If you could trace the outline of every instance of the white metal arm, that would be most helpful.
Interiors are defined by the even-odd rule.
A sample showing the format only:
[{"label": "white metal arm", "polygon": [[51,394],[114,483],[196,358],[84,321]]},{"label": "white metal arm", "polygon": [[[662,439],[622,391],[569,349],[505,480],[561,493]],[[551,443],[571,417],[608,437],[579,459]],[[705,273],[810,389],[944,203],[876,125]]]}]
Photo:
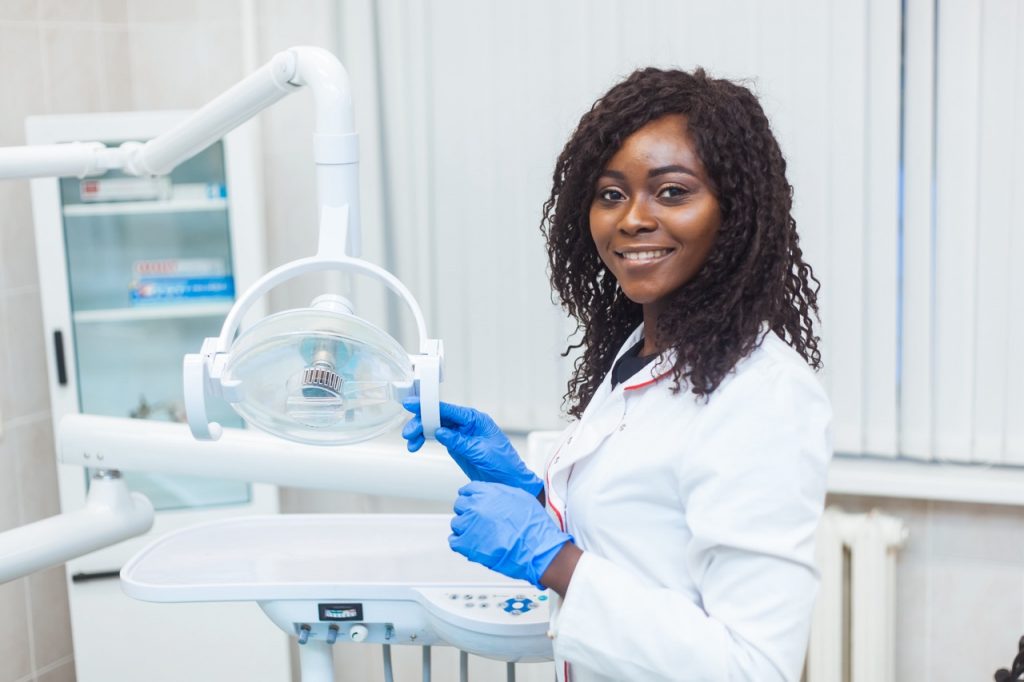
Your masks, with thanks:
[{"label": "white metal arm", "polygon": [[68,415],[59,423],[57,443],[59,461],[64,464],[94,467],[97,453],[102,453],[104,465],[121,470],[190,475],[290,486],[443,501],[451,501],[466,482],[465,475],[441,447],[428,440],[416,457],[410,457],[403,441],[396,437],[388,441],[377,440],[351,445],[328,447],[286,441],[252,429],[224,428],[222,437],[215,441],[196,441],[185,424],[88,415]]},{"label": "white metal arm", "polygon": [[58,515],[0,533],[0,584],[5,582],[66,561],[146,532],[153,525],[154,509],[148,498],[139,493],[130,493],[117,471],[103,471],[92,478],[85,507],[76,511]]},{"label": "white metal arm", "polygon": [[176,127],[145,143],[127,142],[116,148],[108,148],[100,142],[74,142],[61,144],[0,148],[0,178],[66,177],[82,177],[104,173],[114,168],[131,175],[164,175],[184,161],[190,158],[263,109],[297,89],[299,85],[289,82],[295,76],[297,60],[294,52],[290,50],[278,54],[267,64],[197,111]]}]

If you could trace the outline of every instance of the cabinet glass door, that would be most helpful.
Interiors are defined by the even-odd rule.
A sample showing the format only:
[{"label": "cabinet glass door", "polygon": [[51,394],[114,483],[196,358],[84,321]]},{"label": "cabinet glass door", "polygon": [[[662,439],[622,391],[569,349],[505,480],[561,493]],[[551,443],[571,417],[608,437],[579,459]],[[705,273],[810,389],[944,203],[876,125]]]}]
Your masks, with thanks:
[{"label": "cabinet glass door", "polygon": [[[197,352],[204,338],[216,335],[235,297],[223,144],[219,142],[175,169],[170,175],[156,178],[134,178],[112,171],[98,178],[60,180],[80,410],[85,414],[185,422],[181,369],[184,354]],[[124,476],[130,487],[145,494],[159,510],[240,504],[250,501],[250,486],[243,482],[125,471]],[[226,406],[211,406],[211,418],[226,426],[242,426],[241,419]]]}]

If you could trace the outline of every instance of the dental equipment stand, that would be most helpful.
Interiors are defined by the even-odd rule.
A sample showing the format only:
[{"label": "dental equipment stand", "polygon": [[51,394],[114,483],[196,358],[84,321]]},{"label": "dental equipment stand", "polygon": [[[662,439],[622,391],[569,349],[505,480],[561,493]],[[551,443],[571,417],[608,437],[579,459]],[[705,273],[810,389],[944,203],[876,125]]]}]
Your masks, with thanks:
[{"label": "dental equipment stand", "polygon": [[239,518],[194,526],[165,536],[134,557],[121,571],[122,588],[131,597],[156,602],[255,601],[276,625],[299,640],[302,682],[333,682],[333,645],[340,641],[384,644],[384,680],[393,682],[389,646],[396,644],[423,646],[424,681],[430,679],[430,646],[448,644],[460,649],[460,681],[468,680],[467,652],[508,662],[508,679],[514,682],[514,662],[546,661],[552,658],[548,629],[548,595],[525,582],[510,580],[462,558],[447,547],[450,516],[429,514],[351,514],[343,515],[287,515]]}]

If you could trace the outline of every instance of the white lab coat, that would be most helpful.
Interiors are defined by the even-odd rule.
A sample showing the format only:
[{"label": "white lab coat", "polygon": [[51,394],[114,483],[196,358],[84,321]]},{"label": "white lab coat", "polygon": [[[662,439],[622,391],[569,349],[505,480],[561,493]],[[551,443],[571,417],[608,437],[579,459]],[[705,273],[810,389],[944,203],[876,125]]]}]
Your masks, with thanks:
[{"label": "white lab coat", "polygon": [[[613,389],[607,376],[578,422],[569,426],[543,470],[549,511],[584,550],[564,600],[553,599],[551,628],[558,680],[575,682],[632,681],[795,682],[800,679],[818,578],[813,562],[814,538],[826,491],[826,472],[831,453],[830,406],[825,392],[800,355],[771,332],[760,346],[737,365],[706,402],[685,390],[672,394],[671,358],[664,357]],[[642,326],[624,344],[619,355],[642,338]]]}]

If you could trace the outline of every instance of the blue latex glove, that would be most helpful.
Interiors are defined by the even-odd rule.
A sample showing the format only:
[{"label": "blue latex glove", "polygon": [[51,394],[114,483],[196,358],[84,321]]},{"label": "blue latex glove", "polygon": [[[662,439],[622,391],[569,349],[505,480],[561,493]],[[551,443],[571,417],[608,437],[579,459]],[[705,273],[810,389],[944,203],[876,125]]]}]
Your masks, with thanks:
[{"label": "blue latex glove", "polygon": [[[543,481],[528,469],[506,436],[488,415],[471,408],[440,402],[441,427],[435,433],[436,440],[444,445],[451,456],[471,481],[482,481],[500,483],[524,490],[536,498],[544,487]],[[402,436],[407,439],[409,452],[415,452],[422,447],[424,440],[419,397],[409,397],[403,403],[404,407],[415,415],[403,428]]]},{"label": "blue latex glove", "polygon": [[451,523],[453,534],[448,537],[451,548],[471,560],[512,578],[527,580],[539,589],[546,588],[540,582],[540,578],[565,543],[573,540],[572,536],[560,530],[547,513],[527,491],[497,483],[471,482],[460,489],[454,508],[456,514]]}]

